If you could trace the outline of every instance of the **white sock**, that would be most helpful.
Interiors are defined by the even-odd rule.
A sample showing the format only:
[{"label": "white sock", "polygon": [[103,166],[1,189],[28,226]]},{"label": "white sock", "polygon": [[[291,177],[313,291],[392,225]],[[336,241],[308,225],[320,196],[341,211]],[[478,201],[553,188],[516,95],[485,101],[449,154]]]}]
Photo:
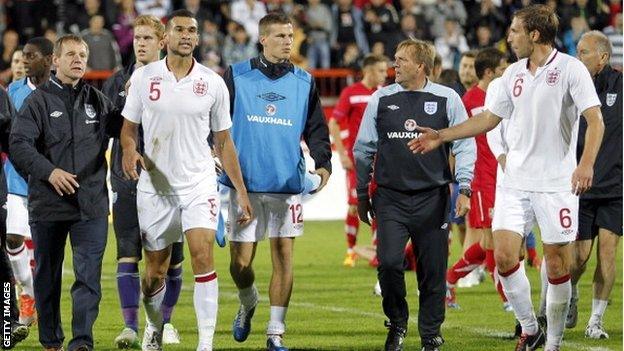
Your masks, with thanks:
[{"label": "white sock", "polygon": [[252,286],[242,289],[240,289],[238,293],[240,302],[244,308],[248,311],[257,305],[258,301],[258,292],[254,283]]},{"label": "white sock", "polygon": [[552,348],[558,348],[560,346],[565,327],[565,322],[569,309],[569,303],[571,296],[571,282],[568,274],[564,277],[558,278],[549,282],[547,297],[547,326],[548,324],[546,343],[545,349]]},{"label": "white sock", "polygon": [[505,294],[512,306],[516,317],[522,326],[522,332],[529,335],[534,335],[538,330],[538,324],[533,309],[530,291],[531,293],[530,283],[523,268],[523,262],[520,262],[518,266],[513,269],[509,272],[499,272],[499,278],[502,284]]},{"label": "white sock", "polygon": [[214,333],[216,325],[218,306],[218,283],[216,271],[213,271],[205,274],[195,275],[195,280],[193,300],[197,320],[199,337],[198,345],[212,347]]},{"label": "white sock", "polygon": [[287,307],[277,306],[270,306],[270,319],[267,328],[267,335],[280,335],[284,334],[285,330],[285,318],[287,310]]},{"label": "white sock", "polygon": [[548,288],[548,282],[547,271],[546,258],[544,255],[540,268],[540,278],[541,282],[540,299],[540,305],[538,313],[538,316],[546,316],[546,304]]},{"label": "white sock", "polygon": [[30,265],[30,259],[28,250],[23,242],[22,245],[15,249],[9,249],[7,246],[7,251],[11,266],[16,279],[22,287],[22,293],[34,298],[33,281],[32,271]]},{"label": "white sock", "polygon": [[163,318],[162,314],[161,309],[162,302],[165,294],[166,288],[166,284],[163,282],[162,286],[149,296],[145,295],[143,298],[143,302],[145,307],[146,318],[146,322],[148,326],[160,332],[162,328],[163,324]]},{"label": "white sock", "polygon": [[606,300],[592,299],[592,310],[590,320],[590,324],[601,322],[603,316],[608,304],[608,301]]}]

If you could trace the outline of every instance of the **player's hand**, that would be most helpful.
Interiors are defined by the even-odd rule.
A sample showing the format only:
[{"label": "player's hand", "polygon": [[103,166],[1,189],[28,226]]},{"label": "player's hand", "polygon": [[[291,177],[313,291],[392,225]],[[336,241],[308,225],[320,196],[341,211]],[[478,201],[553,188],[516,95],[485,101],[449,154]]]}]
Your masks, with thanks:
[{"label": "player's hand", "polygon": [[246,191],[237,191],[237,201],[239,206],[242,211],[241,215],[237,221],[239,225],[243,226],[247,225],[252,221],[253,217],[253,210],[249,200],[248,195]]},{"label": "player's hand", "polygon": [[328,170],[324,168],[318,168],[312,173],[318,174],[321,178],[321,182],[319,186],[313,193],[317,193],[321,191],[327,183],[330,176],[330,174]]},{"label": "player's hand", "polygon": [[358,215],[361,221],[369,225],[370,227],[371,223],[371,220],[375,218],[374,214],[370,200],[366,199],[368,200],[358,200],[357,211],[358,211]]},{"label": "player's hand", "polygon": [[503,171],[503,172],[505,171],[506,163],[506,154],[501,154],[497,159],[497,160]]},{"label": "player's hand", "polygon": [[341,153],[340,155],[340,159],[343,169],[348,170],[350,170],[354,168],[353,162],[352,161],[349,156],[345,153]]},{"label": "player's hand", "polygon": [[122,155],[122,166],[124,175],[127,179],[132,180],[139,180],[139,174],[137,170],[137,165],[139,165],[145,170],[146,168],[143,157],[135,150],[123,150]]},{"label": "player's hand", "polygon": [[76,179],[77,176],[63,170],[59,168],[55,168],[51,173],[48,179],[49,183],[53,186],[56,192],[61,196],[65,194],[74,194],[76,189],[80,187]]},{"label": "player's hand", "polygon": [[417,138],[413,139],[408,142],[408,146],[413,153],[419,153],[423,154],[429,152],[438,147],[443,143],[439,132],[433,129],[425,127],[416,126],[416,130],[417,130],[422,134]]},{"label": "player's hand", "polygon": [[572,175],[572,192],[576,195],[580,195],[590,189],[593,179],[593,167],[587,166],[580,163],[575,170]]},{"label": "player's hand", "polygon": [[465,195],[461,194],[459,194],[457,198],[455,211],[456,215],[456,217],[462,217],[466,215],[470,209],[470,198]]}]

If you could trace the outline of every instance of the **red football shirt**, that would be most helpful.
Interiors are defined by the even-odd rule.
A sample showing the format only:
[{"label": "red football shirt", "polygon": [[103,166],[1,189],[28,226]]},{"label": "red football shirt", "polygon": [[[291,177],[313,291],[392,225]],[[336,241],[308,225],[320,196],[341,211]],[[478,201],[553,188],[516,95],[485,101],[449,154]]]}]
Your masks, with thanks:
[{"label": "red football shirt", "polygon": [[370,89],[365,86],[360,81],[345,88],[341,93],[338,101],[333,110],[332,117],[340,124],[347,122],[349,135],[343,140],[345,149],[348,151],[348,155],[353,159],[352,149],[354,145],[359,129],[362,118],[368,102],[371,96],[377,89],[377,87]]},{"label": "red football shirt", "polygon": [[[474,175],[472,183],[473,190],[490,191],[495,191],[496,182],[497,162],[489,147],[485,133],[476,136],[477,156],[474,169]],[[466,92],[462,98],[465,107],[470,118],[484,110],[486,92],[476,85]]]}]

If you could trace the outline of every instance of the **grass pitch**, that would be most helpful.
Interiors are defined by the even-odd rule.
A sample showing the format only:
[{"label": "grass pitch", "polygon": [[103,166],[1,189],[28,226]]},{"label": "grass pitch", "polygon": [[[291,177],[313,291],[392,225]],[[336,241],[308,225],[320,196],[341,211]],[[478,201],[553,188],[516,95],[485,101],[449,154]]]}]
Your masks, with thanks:
[{"label": "grass pitch", "polygon": [[[387,330],[383,326],[384,317],[381,307],[381,299],[372,293],[376,273],[361,259],[355,268],[342,267],[345,249],[342,221],[306,222],[306,234],[295,242],[295,283],[290,307],[288,311],[285,343],[293,350],[382,350]],[[481,350],[512,350],[516,344],[511,338],[514,325],[513,313],[504,312],[490,278],[476,288],[458,289],[458,301],[462,308],[458,310],[448,310],[442,332],[446,342],[442,350]],[[255,266],[257,284],[262,298],[253,320],[251,335],[245,343],[236,343],[231,336],[231,324],[238,307],[236,290],[228,271],[229,249],[216,248],[216,265],[219,276],[220,302],[217,329],[214,342],[215,350],[259,350],[265,347],[265,331],[269,311],[267,289],[270,273],[269,246],[266,241],[259,245]],[[580,285],[579,322],[576,328],[566,331],[562,350],[622,350],[622,249],[618,251],[616,281],[604,319],[604,325],[611,338],[607,340],[590,340],[584,338],[584,330],[591,308],[591,284],[595,262],[595,251]],[[104,263],[102,283],[103,293],[99,317],[95,325],[95,350],[116,350],[113,340],[123,327],[116,286],[115,240],[111,226]],[[197,339],[192,297],[193,280],[187,253],[184,268],[184,283],[179,302],[174,311],[172,321],[180,333],[182,345],[165,345],[164,350],[195,350]],[[418,350],[420,346],[416,323],[418,307],[415,278],[412,273],[406,272],[411,319],[404,350]],[[71,257],[68,253],[65,260],[66,273],[63,280],[62,315],[67,344],[71,335],[70,317],[71,311],[69,290],[73,281]],[[38,331],[36,325],[27,340],[17,346],[14,350],[42,350],[38,340]],[[534,306],[538,305],[539,294],[539,273],[535,268],[526,267],[532,286]],[[453,240],[451,263],[460,255],[460,248],[457,240]],[[359,237],[359,243],[368,243],[370,239],[369,230],[365,227]],[[141,307],[140,335],[144,324],[144,315]]]}]

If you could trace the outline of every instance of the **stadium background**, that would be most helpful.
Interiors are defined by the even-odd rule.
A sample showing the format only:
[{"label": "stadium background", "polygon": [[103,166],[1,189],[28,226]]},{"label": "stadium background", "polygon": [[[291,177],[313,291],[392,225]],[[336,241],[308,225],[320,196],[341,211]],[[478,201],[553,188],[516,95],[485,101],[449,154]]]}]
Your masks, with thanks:
[{"label": "stadium background", "polygon": [[[30,37],[44,35],[52,40],[65,33],[81,34],[90,46],[88,81],[98,87],[116,70],[133,61],[131,23],[140,14],[152,14],[162,18],[173,9],[186,8],[196,15],[200,28],[200,44],[194,55],[198,61],[221,73],[228,64],[256,56],[260,49],[257,43],[257,21],[268,11],[284,11],[295,19],[293,62],[309,70],[316,79],[327,118],[342,88],[358,79],[357,64],[367,52],[383,53],[392,58],[394,46],[402,39],[414,37],[432,41],[443,59],[443,69],[457,71],[461,52],[489,46],[497,47],[514,59],[505,41],[505,33],[514,11],[533,2],[529,0],[492,0],[470,1],[448,0],[338,0],[332,1],[252,0],[1,0],[0,5],[0,31],[2,35],[0,65],[0,84],[7,86],[12,80],[11,57]],[[319,194],[306,199],[305,214],[307,221],[306,235],[297,242],[295,290],[288,320],[288,344],[300,350],[375,350],[380,348],[385,336],[379,299],[371,294],[375,272],[362,261],[352,270],[340,265],[344,249],[343,219],[346,208],[344,173],[336,154],[332,162],[334,171],[327,188]],[[510,350],[514,342],[506,340],[513,326],[513,317],[503,311],[491,284],[487,281],[477,287],[458,291],[462,310],[448,312],[443,332],[447,342],[444,350]],[[622,3],[618,0],[551,0],[542,2],[555,8],[562,22],[556,44],[559,50],[574,55],[576,43],[584,31],[595,29],[603,31],[613,43],[614,54],[611,63],[617,69],[622,69]],[[566,333],[565,349],[584,350],[622,350],[622,252],[618,256],[618,277],[605,318],[605,325],[612,338],[607,341],[584,340],[582,332],[591,304],[591,276],[596,262],[593,258],[580,284],[579,327]],[[221,303],[215,345],[217,349],[239,349],[262,348],[264,339],[261,334],[267,319],[267,309],[261,308],[254,320],[254,331],[246,344],[235,344],[228,333],[236,306],[235,290],[227,271],[227,250],[217,250],[217,269],[220,273]],[[112,340],[122,326],[114,278],[114,236],[111,231],[106,255],[103,280],[104,294],[96,330],[96,350],[113,349]],[[172,320],[181,333],[183,344],[165,349],[193,351],[196,340],[190,267],[185,267],[185,286]],[[71,253],[67,251],[63,298],[63,321],[67,336],[71,334],[69,296],[68,291],[72,281]],[[267,243],[260,245],[257,270],[259,282],[267,282],[270,272]],[[34,326],[29,338],[15,349],[30,350],[38,349],[37,330]],[[414,278],[407,274],[412,316],[417,312]],[[417,348],[418,343],[414,319],[407,342],[407,349]],[[528,267],[534,294],[540,286],[536,270]],[[459,244],[454,239],[450,260],[454,261],[460,254]],[[367,243],[370,237],[369,230],[364,227],[358,241]],[[260,285],[266,306],[266,286]],[[348,27],[350,17],[354,28]]]}]

